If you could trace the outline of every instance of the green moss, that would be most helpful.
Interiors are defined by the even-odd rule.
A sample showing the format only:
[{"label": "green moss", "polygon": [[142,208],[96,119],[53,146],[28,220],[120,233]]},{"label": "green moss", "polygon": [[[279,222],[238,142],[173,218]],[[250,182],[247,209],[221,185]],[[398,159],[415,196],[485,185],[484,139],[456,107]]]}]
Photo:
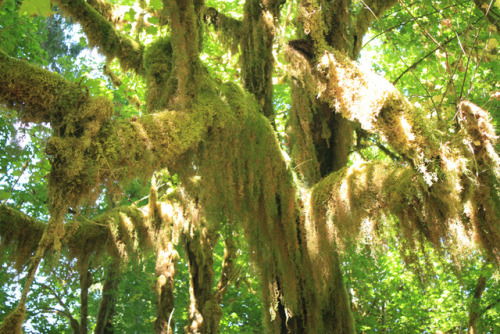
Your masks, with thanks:
[{"label": "green moss", "polygon": [[57,0],[56,3],[66,14],[74,19],[81,24],[82,28],[89,40],[90,46],[99,48],[102,53],[111,61],[114,58],[118,58],[123,69],[126,70],[131,69],[135,70],[138,74],[142,74],[143,69],[142,62],[143,46],[130,38],[119,34],[112,24],[109,22],[91,6],[83,0]]},{"label": "green moss", "polygon": [[25,122],[52,122],[56,123],[66,114],[72,111],[87,99],[87,93],[84,88],[76,84],[66,81],[57,74],[50,72],[29,64],[27,62],[11,58],[0,50],[0,101],[9,107],[20,111],[19,118]]},{"label": "green moss", "polygon": [[68,240],[68,245],[72,255],[79,259],[84,258],[92,254],[98,257],[108,253],[126,259],[132,254],[140,254],[145,251],[152,249],[152,241],[150,231],[153,227],[148,225],[147,220],[144,213],[141,209],[134,206],[125,206],[116,208],[96,218],[91,222],[83,222],[79,224],[78,228]]},{"label": "green moss", "polygon": [[17,269],[26,264],[36,249],[45,228],[46,224],[39,222],[24,214],[14,209],[4,205],[0,205],[0,233],[1,239],[0,250],[4,249],[9,246],[13,246],[14,247],[11,255]]}]

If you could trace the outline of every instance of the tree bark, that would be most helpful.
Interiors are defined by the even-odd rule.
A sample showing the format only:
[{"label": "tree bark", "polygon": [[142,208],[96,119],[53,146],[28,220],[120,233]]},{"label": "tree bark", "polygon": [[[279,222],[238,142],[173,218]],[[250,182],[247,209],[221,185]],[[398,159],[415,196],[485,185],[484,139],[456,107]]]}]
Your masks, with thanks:
[{"label": "tree bark", "polygon": [[95,334],[114,334],[114,329],[113,318],[115,314],[115,309],[116,297],[119,281],[119,262],[115,260],[105,267],[105,279],[102,291],[102,295],[96,320]]},{"label": "tree bark", "polygon": [[[213,334],[217,333],[220,319],[222,316],[222,310],[215,299],[215,295],[213,291],[214,276],[213,263],[213,251],[218,238],[217,233],[206,226],[196,218],[191,221],[191,226],[185,231],[183,244],[189,266],[190,286],[190,294],[189,317],[188,324],[185,329],[187,333],[202,333]],[[195,218],[198,213],[194,213]]]},{"label": "tree bark", "polygon": [[482,266],[480,274],[478,278],[470,304],[469,311],[469,318],[468,320],[469,330],[471,334],[478,334],[479,332],[477,328],[478,322],[484,311],[481,308],[481,298],[486,288],[486,285],[489,278],[485,273],[486,268],[488,261]]},{"label": "tree bark", "polygon": [[161,334],[174,333],[170,324],[172,323],[172,314],[174,310],[174,301],[175,267],[178,257],[173,245],[170,241],[165,247],[157,250],[156,270],[155,268],[157,278],[156,285],[156,318],[154,327],[156,334]]},{"label": "tree bark", "polygon": [[81,269],[80,276],[80,319],[80,334],[88,334],[88,295],[89,289],[92,283],[92,278],[91,273],[86,264],[85,267]]}]

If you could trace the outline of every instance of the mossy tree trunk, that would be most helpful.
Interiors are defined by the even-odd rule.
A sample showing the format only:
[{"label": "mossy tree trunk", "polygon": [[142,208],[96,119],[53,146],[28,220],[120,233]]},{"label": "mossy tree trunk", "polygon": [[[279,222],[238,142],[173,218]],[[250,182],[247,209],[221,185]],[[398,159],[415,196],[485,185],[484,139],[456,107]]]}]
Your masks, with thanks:
[{"label": "mossy tree trunk", "polygon": [[156,308],[155,333],[160,334],[173,333],[171,325],[172,321],[172,315],[174,308],[174,299],[175,267],[177,260],[177,254],[172,243],[168,243],[165,248],[158,249],[157,253],[156,268],[156,273],[157,279],[155,291],[156,291]]},{"label": "mossy tree trunk", "polygon": [[96,326],[94,332],[96,334],[111,334],[115,332],[114,329],[113,320],[115,313],[115,308],[118,290],[119,278],[119,265],[117,261],[114,261],[105,267],[105,278],[102,290],[102,295],[96,319]]},{"label": "mossy tree trunk", "polygon": [[218,238],[217,234],[210,230],[205,226],[199,226],[195,219],[191,228],[187,229],[183,237],[184,250],[186,254],[189,268],[190,286],[190,293],[189,320],[185,330],[188,333],[216,333],[222,313],[220,305],[214,301],[213,294],[214,275],[213,264],[213,251]]},{"label": "mossy tree trunk", "polygon": [[89,289],[92,283],[92,277],[91,273],[88,269],[80,270],[80,330],[80,334],[88,334],[88,297]]}]

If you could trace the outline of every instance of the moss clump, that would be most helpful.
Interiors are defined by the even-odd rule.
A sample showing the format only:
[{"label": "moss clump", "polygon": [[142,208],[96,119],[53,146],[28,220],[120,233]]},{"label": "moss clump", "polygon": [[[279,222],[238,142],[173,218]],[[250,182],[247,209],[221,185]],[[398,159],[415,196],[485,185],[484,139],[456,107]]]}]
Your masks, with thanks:
[{"label": "moss clump", "polygon": [[73,110],[87,99],[87,93],[84,88],[76,84],[68,82],[56,74],[31,65],[24,61],[18,60],[10,57],[0,50],[0,102],[4,103],[9,107],[14,109],[20,111],[19,119],[25,122],[51,122],[61,118],[65,114]]},{"label": "moss clump", "polygon": [[164,37],[158,39],[153,43],[147,47],[144,53],[144,66],[148,85],[147,100],[147,110],[150,112],[166,109],[169,104],[170,100],[174,95],[177,89],[177,80],[175,75],[172,75],[172,54],[173,52],[170,38]]},{"label": "moss clump", "polygon": [[25,264],[26,264],[33,253],[36,249],[45,228],[46,224],[39,222],[24,214],[4,205],[0,205],[0,237],[1,235],[0,251],[11,245],[14,246],[12,253],[11,252],[12,260],[15,262],[16,268],[20,269]]}]

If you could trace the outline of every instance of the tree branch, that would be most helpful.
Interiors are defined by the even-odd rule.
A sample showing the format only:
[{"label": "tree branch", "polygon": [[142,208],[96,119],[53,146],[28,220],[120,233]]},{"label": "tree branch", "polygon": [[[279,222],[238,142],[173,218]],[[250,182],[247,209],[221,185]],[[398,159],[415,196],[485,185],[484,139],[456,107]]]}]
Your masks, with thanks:
[{"label": "tree branch", "polygon": [[500,14],[494,10],[495,7],[493,6],[494,2],[494,0],[474,0],[474,2],[476,6],[486,17],[490,22],[492,24],[497,28],[497,32],[500,31]]},{"label": "tree branch", "polygon": [[133,70],[138,74],[143,74],[143,67],[142,58],[144,47],[137,42],[128,37],[121,35],[109,21],[84,0],[54,0],[57,5],[62,9],[65,14],[71,17],[81,24],[82,28],[89,40],[90,45],[97,47],[110,61],[115,58],[119,59],[121,67],[125,70]]},{"label": "tree branch", "polygon": [[215,292],[214,297],[219,304],[222,303],[222,300],[228,288],[234,281],[240,272],[235,268],[235,263],[237,255],[237,248],[232,236],[229,236],[224,239],[224,255],[221,272],[220,278]]},{"label": "tree branch", "polygon": [[216,31],[220,31],[227,35],[227,38],[233,39],[237,41],[240,36],[242,25],[241,21],[233,18],[218,11],[213,7],[203,7],[203,15],[204,21],[208,24],[212,25]]},{"label": "tree branch", "polygon": [[[463,231],[469,231],[472,224],[474,236],[466,235],[471,241],[478,240],[490,257],[499,261],[500,228],[498,183],[500,179],[500,159],[494,148],[496,137],[488,112],[466,101],[462,101],[457,107],[458,112],[460,135],[444,135],[430,129],[427,120],[387,81],[374,73],[362,71],[356,64],[338,52],[330,53],[325,51],[316,67],[312,67],[306,58],[292,51],[289,56],[299,74],[306,73],[308,87],[318,87],[313,95],[333,106],[335,111],[352,121],[359,122],[362,128],[370,133],[377,133],[391,145],[394,150],[406,160],[410,161],[411,168],[400,170],[382,170],[381,176],[385,174],[394,177],[399,174],[402,178],[384,184],[384,188],[390,189],[391,185],[405,185],[398,190],[394,187],[392,195],[374,192],[380,179],[374,184],[369,183],[378,167],[364,167],[359,180],[350,182],[348,177],[357,170],[344,170],[345,175],[335,174],[320,183],[343,188],[335,196],[325,194],[316,206],[322,206],[327,203],[341,203],[352,197],[358,199],[356,206],[343,208],[337,204],[329,216],[334,217],[335,226],[346,224],[346,232],[339,235],[356,235],[354,220],[359,223],[371,217],[365,215],[372,210],[383,209],[398,216],[403,228],[403,235],[411,239],[412,231],[418,230],[438,248],[442,248],[442,240],[452,243],[459,239],[453,236],[453,226],[459,222]],[[355,186],[361,190],[352,195],[345,194],[345,187]],[[383,202],[379,198],[395,198],[395,202]],[[400,208],[412,208],[405,211]],[[368,202],[363,203],[364,196]]]},{"label": "tree branch", "polygon": [[36,220],[21,212],[2,204],[0,207],[0,239],[2,248],[12,245],[14,248],[11,254],[13,258],[11,259],[15,264],[17,269],[20,269],[28,260],[37,247],[46,225]]},{"label": "tree branch", "polygon": [[[130,207],[120,207],[98,217],[93,221],[80,223],[76,231],[71,235],[66,234],[64,240],[72,255],[80,259],[93,254],[110,253],[126,257],[131,252],[135,251],[134,244],[147,248],[150,243],[148,236],[144,231],[147,227],[144,212],[138,208]],[[0,234],[3,248],[9,245],[15,245],[16,262],[17,266],[21,266],[29,260],[31,254],[36,250],[45,229],[46,224],[35,220],[25,214],[5,205],[0,205]]]},{"label": "tree branch", "polygon": [[76,108],[88,99],[88,90],[78,84],[72,83],[64,79],[59,75],[32,65],[24,61],[12,58],[0,50],[0,103],[21,112],[19,116],[20,120],[24,122],[50,122],[58,116],[63,115]]},{"label": "tree branch", "polygon": [[46,308],[41,311],[45,313],[46,313],[50,312],[68,319],[70,323],[71,328],[73,332],[73,334],[80,334],[80,325],[78,321],[72,317],[72,315],[68,312],[70,311],[63,311],[53,308]]},{"label": "tree branch", "polygon": [[397,3],[397,0],[367,0],[363,2],[364,6],[360,12],[355,19],[355,24],[354,49],[353,53],[356,57],[362,48],[363,38],[373,21],[378,20],[381,15]]}]

